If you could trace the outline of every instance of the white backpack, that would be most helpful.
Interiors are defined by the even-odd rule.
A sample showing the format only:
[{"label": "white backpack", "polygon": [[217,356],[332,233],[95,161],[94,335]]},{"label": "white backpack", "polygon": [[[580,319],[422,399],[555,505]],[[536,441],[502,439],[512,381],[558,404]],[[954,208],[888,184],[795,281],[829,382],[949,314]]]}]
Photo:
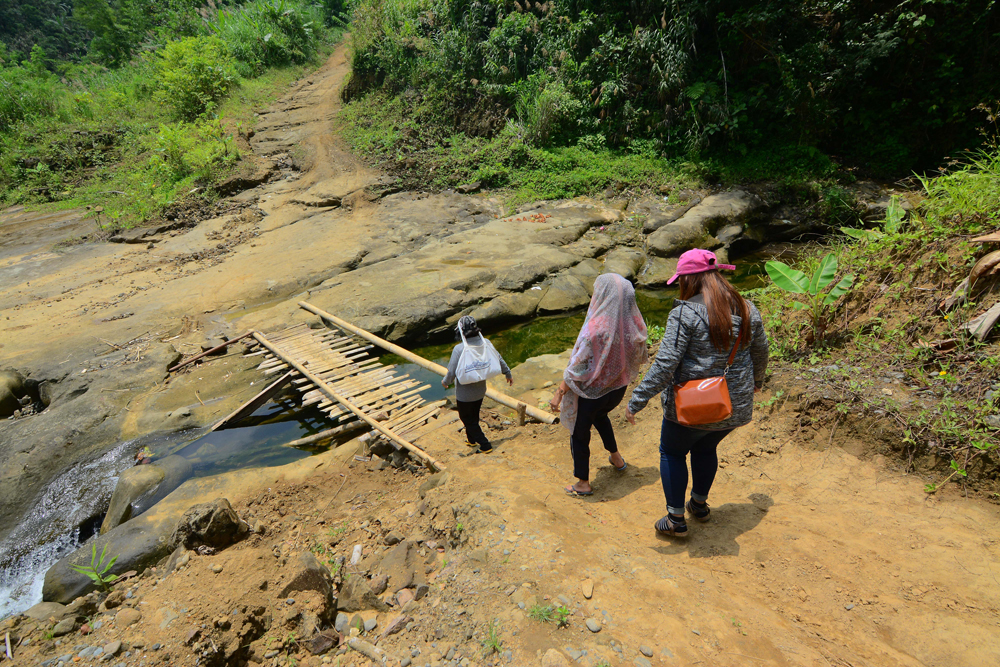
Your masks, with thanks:
[{"label": "white backpack", "polygon": [[461,384],[470,384],[487,380],[501,374],[500,356],[492,344],[484,336],[480,335],[483,344],[474,346],[467,342],[464,334],[459,326],[459,331],[464,347],[458,361],[456,377]]}]

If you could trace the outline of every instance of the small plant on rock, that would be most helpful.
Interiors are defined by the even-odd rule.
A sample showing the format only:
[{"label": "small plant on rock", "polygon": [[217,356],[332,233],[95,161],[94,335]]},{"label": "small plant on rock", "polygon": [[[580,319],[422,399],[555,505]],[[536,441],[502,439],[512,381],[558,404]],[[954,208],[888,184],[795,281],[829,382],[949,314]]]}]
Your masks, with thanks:
[{"label": "small plant on rock", "polygon": [[107,543],[103,548],[99,558],[96,551],[96,542],[92,544],[92,556],[90,564],[86,566],[74,565],[69,566],[79,573],[86,575],[97,584],[106,592],[110,592],[112,584],[118,579],[117,575],[108,574],[118,558],[118,555],[112,557],[109,561],[105,562],[107,555]]},{"label": "small plant on rock", "polygon": [[798,310],[805,310],[809,312],[815,340],[823,337],[828,321],[828,315],[838,298],[849,291],[854,281],[854,275],[847,274],[828,291],[824,291],[833,281],[837,274],[838,262],[836,255],[831,252],[821,259],[817,268],[811,277],[803,272],[792,268],[780,261],[772,260],[765,263],[765,270],[779,288],[792,294],[803,295],[801,299],[793,301],[793,307]]},{"label": "small plant on rock", "polygon": [[555,621],[556,619],[558,627],[568,627],[569,623],[569,617],[572,613],[571,610],[564,606],[560,606],[554,610]]}]

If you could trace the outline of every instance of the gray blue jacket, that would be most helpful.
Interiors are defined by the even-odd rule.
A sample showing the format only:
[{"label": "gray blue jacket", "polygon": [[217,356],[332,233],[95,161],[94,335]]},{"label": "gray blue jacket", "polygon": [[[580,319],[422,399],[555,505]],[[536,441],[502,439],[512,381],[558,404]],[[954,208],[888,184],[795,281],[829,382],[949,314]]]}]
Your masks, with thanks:
[{"label": "gray blue jacket", "polygon": [[[658,393],[662,393],[663,418],[676,422],[673,386],[689,380],[720,376],[724,372],[729,353],[716,350],[709,337],[708,310],[699,296],[689,301],[677,300],[675,308],[670,312],[658,353],[643,379],[633,392],[628,407],[634,414],[645,408],[649,400]],[[706,430],[725,430],[748,424],[752,419],[754,387],[763,384],[768,360],[768,341],[759,311],[752,303],[747,302],[750,310],[751,341],[749,346],[738,351],[727,376],[733,413],[726,420],[697,427]],[[733,336],[738,335],[742,318],[733,315]]]},{"label": "gray blue jacket", "polygon": [[[464,384],[457,381],[456,375],[458,366],[458,362],[464,349],[464,343],[458,343],[453,350],[447,369],[447,373],[443,380],[443,385],[448,386],[454,381],[456,385],[456,400],[462,402],[473,402],[484,398],[487,390],[487,381]],[[511,372],[501,355],[500,364],[502,373],[510,380]],[[481,335],[468,337],[468,342],[472,345],[481,345]]]}]

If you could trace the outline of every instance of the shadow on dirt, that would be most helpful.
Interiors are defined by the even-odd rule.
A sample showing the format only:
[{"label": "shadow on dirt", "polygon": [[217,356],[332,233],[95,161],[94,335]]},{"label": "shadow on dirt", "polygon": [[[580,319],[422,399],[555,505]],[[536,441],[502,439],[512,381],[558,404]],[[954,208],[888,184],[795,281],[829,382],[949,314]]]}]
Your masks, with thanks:
[{"label": "shadow on dirt", "polygon": [[737,538],[757,527],[773,504],[772,498],[764,494],[751,494],[749,503],[727,503],[713,508],[711,521],[704,524],[688,519],[689,537],[685,538],[657,536],[664,545],[653,549],[662,555],[675,555],[687,551],[690,558],[705,558],[723,556],[739,556],[740,548]]}]

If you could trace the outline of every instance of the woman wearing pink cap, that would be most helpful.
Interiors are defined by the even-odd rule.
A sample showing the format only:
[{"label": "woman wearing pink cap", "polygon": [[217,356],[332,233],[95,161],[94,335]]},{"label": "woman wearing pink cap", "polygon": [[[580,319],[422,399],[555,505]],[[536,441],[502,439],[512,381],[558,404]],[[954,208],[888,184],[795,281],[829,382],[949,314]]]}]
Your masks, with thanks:
[{"label": "woman wearing pink cap", "polygon": [[[718,467],[717,446],[733,429],[751,422],[754,392],[763,384],[768,358],[768,340],[757,308],[741,296],[720,273],[719,269],[735,270],[735,266],[718,264],[715,253],[696,248],[680,256],[675,274],[668,283],[679,280],[680,297],[675,308],[670,312],[657,356],[643,380],[634,390],[626,410],[626,418],[634,425],[636,415],[656,393],[662,393],[663,418],[660,441],[660,472],[668,513],[654,525],[659,534],[687,537],[685,510],[702,523],[711,518],[707,500]],[[718,422],[688,426],[678,423],[673,387],[687,381],[726,376],[732,408],[730,416]],[[688,480],[687,454],[691,456],[691,499],[684,503]]]}]

